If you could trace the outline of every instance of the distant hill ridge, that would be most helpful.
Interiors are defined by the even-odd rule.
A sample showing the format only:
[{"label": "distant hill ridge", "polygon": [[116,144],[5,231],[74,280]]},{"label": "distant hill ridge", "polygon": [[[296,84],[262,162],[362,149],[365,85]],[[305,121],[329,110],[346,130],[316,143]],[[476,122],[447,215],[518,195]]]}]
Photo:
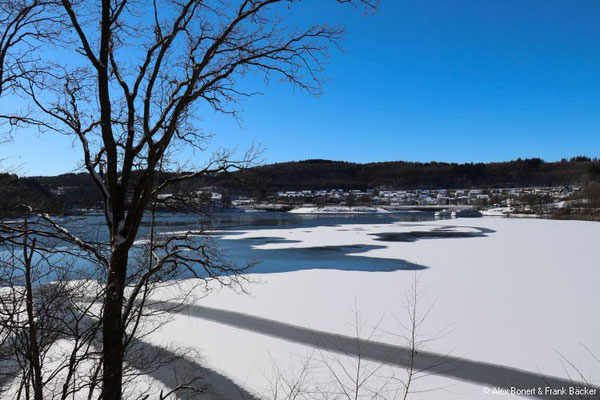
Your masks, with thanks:
[{"label": "distant hill ridge", "polygon": [[[219,191],[262,199],[266,199],[278,191],[340,189],[361,189],[378,188],[401,189],[446,189],[499,188],[537,186],[567,186],[589,181],[600,181],[600,160],[582,156],[556,162],[546,162],[539,158],[519,159],[506,162],[484,163],[407,162],[403,161],[388,162],[358,163],[318,159],[284,162],[259,166],[235,172],[204,177],[178,183],[172,190],[177,191],[197,190],[211,185]],[[100,194],[87,173],[69,173],[56,176],[20,177],[13,174],[0,173],[0,216],[10,214],[18,204],[27,204],[49,212],[60,212],[74,208],[89,208],[99,206],[101,199]],[[158,182],[178,174],[174,173],[164,173],[157,177]]]},{"label": "distant hill ridge", "polygon": [[[359,189],[379,187],[383,186],[400,189],[431,188],[512,187],[577,185],[584,175],[598,174],[599,166],[598,160],[582,156],[556,162],[546,162],[539,158],[519,159],[506,162],[484,163],[407,162],[403,161],[366,163],[366,164],[316,159],[279,163],[256,167],[249,171],[244,171],[230,177],[237,178],[246,175],[245,181],[253,182],[255,186],[271,190],[315,189],[339,188],[346,189]],[[230,185],[235,186],[235,179],[224,179]]]}]

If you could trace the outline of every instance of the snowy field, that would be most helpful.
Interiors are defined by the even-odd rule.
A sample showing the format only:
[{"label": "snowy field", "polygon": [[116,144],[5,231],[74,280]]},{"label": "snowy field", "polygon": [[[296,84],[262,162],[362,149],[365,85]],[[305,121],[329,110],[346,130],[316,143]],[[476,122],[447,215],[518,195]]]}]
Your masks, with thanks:
[{"label": "snowy field", "polygon": [[[372,334],[371,340],[403,346],[407,343],[398,336],[407,320],[406,298],[416,278],[421,295],[418,305],[419,313],[426,315],[419,337],[424,339],[423,350],[565,378],[575,371],[565,363],[566,358],[597,386],[600,378],[600,365],[587,350],[600,354],[600,320],[597,315],[600,293],[597,289],[600,273],[597,257],[597,241],[600,236],[600,224],[591,222],[490,218],[479,218],[414,223],[398,222],[393,224],[320,226],[312,228],[255,230],[223,237],[227,240],[242,240],[259,237],[286,239],[260,245],[264,249],[360,245],[378,246],[355,257],[396,259],[426,267],[415,271],[368,272],[328,270],[309,270],[261,275],[261,283],[248,286],[249,296],[225,289],[200,300],[199,306],[233,311],[311,329],[356,337],[357,311],[361,338]],[[193,347],[201,352],[203,364],[221,373],[260,397],[268,397],[269,387],[283,376],[298,376],[306,359],[310,365],[310,383],[331,379],[331,364],[346,363],[352,368],[353,359],[324,353],[291,338],[275,337],[232,323],[217,322],[191,310],[187,315],[178,315],[154,337],[158,344],[174,343]],[[412,387],[416,392],[409,398],[424,399],[454,398],[469,399],[494,398],[484,394],[483,386],[437,375],[421,377]],[[457,237],[430,237],[418,234],[406,237],[405,232],[458,232]],[[378,385],[392,375],[399,377],[404,373],[400,367],[395,371],[377,371]]]}]

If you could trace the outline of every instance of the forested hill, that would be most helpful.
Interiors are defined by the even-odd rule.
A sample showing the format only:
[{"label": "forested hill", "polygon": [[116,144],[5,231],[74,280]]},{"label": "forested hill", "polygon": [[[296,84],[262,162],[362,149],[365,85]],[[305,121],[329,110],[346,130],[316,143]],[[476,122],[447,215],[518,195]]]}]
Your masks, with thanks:
[{"label": "forested hill", "polygon": [[[327,160],[311,160],[270,164],[228,174],[222,174],[179,184],[174,190],[194,190],[207,186],[212,186],[234,193],[263,197],[280,190],[325,189],[362,189],[384,187],[401,189],[428,188],[473,188],[577,185],[584,179],[598,180],[600,173],[600,162],[586,157],[578,157],[560,162],[546,162],[537,158],[495,163],[467,163],[463,164],[432,162],[428,163],[404,162],[386,162],[362,164]],[[43,208],[70,207],[95,207],[101,199],[98,192],[87,173],[71,173],[50,177],[35,177],[19,178],[14,175],[3,174],[0,180],[0,203],[41,203]],[[174,174],[165,174],[158,179],[163,179]],[[9,204],[0,204],[5,207]]]},{"label": "forested hill", "polygon": [[19,178],[16,174],[0,173],[0,217],[9,216],[15,214],[19,214],[22,212],[21,207],[25,205],[30,206],[42,211],[57,213],[62,211],[65,202],[60,197],[53,194],[50,189],[41,184],[36,178]]},{"label": "forested hill", "polygon": [[254,168],[250,171],[232,175],[236,180],[228,179],[226,185],[237,186],[236,179],[244,182],[253,182],[255,186],[273,190],[318,189],[338,188],[345,189],[360,189],[384,186],[399,189],[432,188],[512,187],[576,185],[585,175],[598,173],[599,162],[585,157],[577,157],[568,161],[549,163],[537,158],[495,163],[466,163],[462,164],[433,162],[428,163],[406,162],[386,162],[362,164],[323,160],[310,160],[272,164]]}]

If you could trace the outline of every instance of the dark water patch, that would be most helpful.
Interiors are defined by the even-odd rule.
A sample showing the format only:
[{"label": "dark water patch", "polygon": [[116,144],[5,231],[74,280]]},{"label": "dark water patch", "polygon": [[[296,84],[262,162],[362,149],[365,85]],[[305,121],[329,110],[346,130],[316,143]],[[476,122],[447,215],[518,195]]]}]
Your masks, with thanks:
[{"label": "dark water patch", "polygon": [[279,237],[253,237],[249,238],[246,238],[242,239],[244,240],[251,243],[251,245],[264,244],[287,244],[302,243],[300,242],[302,241],[298,240],[287,239]]},{"label": "dark water patch", "polygon": [[[308,252],[338,252],[342,253],[350,248],[354,251],[362,249],[370,246],[355,244],[357,245],[342,245],[334,246],[336,245],[328,246],[317,246],[311,247],[299,248],[296,250],[302,250]],[[367,249],[359,252],[364,252],[368,250],[382,248],[384,248],[380,246],[374,246]]]},{"label": "dark water patch", "polygon": [[[155,233],[160,238],[176,232],[198,231],[201,237],[194,236],[194,240],[211,240],[219,249],[228,262],[239,266],[260,261],[250,273],[265,273],[295,271],[306,269],[329,269],[359,271],[383,271],[423,269],[427,267],[402,260],[377,258],[364,255],[349,255],[379,248],[359,245],[338,247],[327,246],[299,249],[258,249],[254,247],[270,243],[291,244],[298,242],[290,239],[271,237],[245,238],[241,240],[223,240],[222,235],[241,235],[248,231],[283,228],[285,233],[290,229],[299,229],[309,234],[313,228],[324,226],[345,228],[340,225],[349,224],[384,227],[394,223],[403,222],[434,221],[433,213],[404,214],[358,215],[302,215],[279,212],[269,213],[220,213],[213,215],[210,221],[199,215],[164,213],[157,213],[154,223]],[[69,231],[85,240],[107,243],[109,235],[105,225],[103,215],[87,215],[74,219],[63,221]],[[148,238],[151,224],[150,215],[146,215],[137,237],[138,245],[134,247],[132,257],[145,249],[144,240]],[[77,268],[92,268],[87,260],[77,260]]]},{"label": "dark water patch", "polygon": [[153,225],[155,228],[160,227],[177,227],[194,225],[199,226],[208,225],[207,221],[197,220],[199,219],[177,220],[162,220],[158,219],[153,222],[151,221],[142,221],[140,224],[141,227],[149,227]]},{"label": "dark water patch", "polygon": [[362,224],[366,225],[381,224],[388,224],[401,221],[414,222],[432,221],[435,219],[433,213],[421,213],[417,216],[410,213],[404,214],[385,214],[359,215],[355,214],[319,215],[309,215],[280,212],[272,212],[268,213],[252,213],[244,214],[242,213],[214,215],[214,226],[226,229],[237,229],[250,230],[287,227],[300,228],[312,228],[324,226],[337,226],[345,224]]},{"label": "dark water patch", "polygon": [[[479,227],[469,226],[467,228],[475,229],[479,231],[482,235],[482,236],[486,236],[489,234],[497,233],[496,232],[496,231],[492,229]],[[449,227],[447,228],[451,228],[453,227]]]},{"label": "dark water patch", "polygon": [[[363,215],[352,214],[344,215],[305,215],[282,212],[254,213],[227,212],[215,213],[209,216],[171,213],[161,213],[156,214],[154,223],[152,223],[150,214],[145,215],[141,225],[137,239],[142,239],[147,235],[152,224],[157,232],[166,232],[175,227],[179,230],[205,230],[207,235],[215,235],[225,231],[229,234],[235,234],[239,231],[249,231],[263,229],[277,229],[283,227],[309,229],[324,226],[339,226],[344,224],[371,225],[386,225],[397,222],[418,222],[431,221],[435,219],[433,213],[411,213]],[[84,216],[67,220],[64,227],[86,240],[92,238],[99,241],[108,240],[108,234],[103,215],[91,214]]]},{"label": "dark water patch", "polygon": [[450,226],[444,226],[428,231],[391,232],[389,232],[368,234],[372,236],[376,236],[376,241],[393,242],[413,242],[423,239],[466,238],[486,237],[495,231],[487,228],[467,227],[475,230],[473,231],[455,231],[456,227]]},{"label": "dark water patch", "polygon": [[399,259],[381,258],[365,256],[359,254],[374,250],[386,248],[386,246],[356,244],[337,246],[317,246],[298,248],[272,249],[254,249],[252,240],[234,241],[223,241],[224,248],[235,260],[261,260],[248,272],[264,274],[270,273],[289,272],[310,269],[324,269],[350,271],[382,272],[402,270],[414,271],[426,269],[428,267]]}]

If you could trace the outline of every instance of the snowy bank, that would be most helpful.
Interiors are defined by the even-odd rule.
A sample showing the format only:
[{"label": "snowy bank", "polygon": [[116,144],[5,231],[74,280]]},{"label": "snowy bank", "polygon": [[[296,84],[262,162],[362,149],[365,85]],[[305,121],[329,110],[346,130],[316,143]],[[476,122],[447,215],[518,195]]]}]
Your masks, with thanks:
[{"label": "snowy bank", "polygon": [[296,208],[289,211],[290,213],[305,214],[365,214],[369,213],[372,214],[389,213],[391,212],[381,207],[361,206],[356,206],[352,207],[344,206],[326,206],[322,207],[308,206],[304,206],[302,207]]}]

